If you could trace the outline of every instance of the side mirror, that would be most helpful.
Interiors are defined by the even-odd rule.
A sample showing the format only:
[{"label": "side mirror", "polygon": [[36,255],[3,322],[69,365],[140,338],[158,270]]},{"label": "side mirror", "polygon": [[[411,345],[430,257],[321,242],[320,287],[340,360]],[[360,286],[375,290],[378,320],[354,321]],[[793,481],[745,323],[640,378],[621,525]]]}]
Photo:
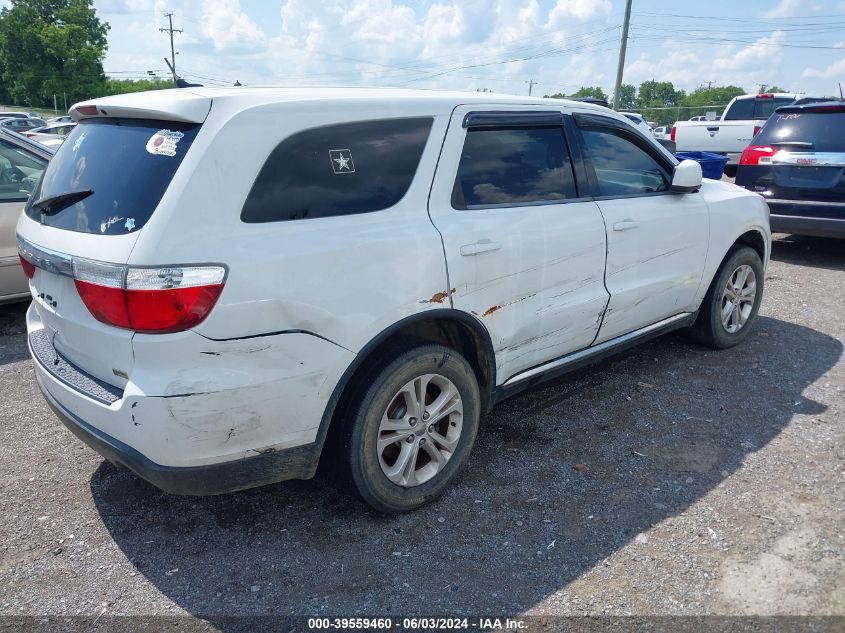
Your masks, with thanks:
[{"label": "side mirror", "polygon": [[679,193],[691,193],[699,190],[702,184],[702,172],[701,165],[696,161],[685,159],[676,166],[674,170],[670,189],[674,192]]}]

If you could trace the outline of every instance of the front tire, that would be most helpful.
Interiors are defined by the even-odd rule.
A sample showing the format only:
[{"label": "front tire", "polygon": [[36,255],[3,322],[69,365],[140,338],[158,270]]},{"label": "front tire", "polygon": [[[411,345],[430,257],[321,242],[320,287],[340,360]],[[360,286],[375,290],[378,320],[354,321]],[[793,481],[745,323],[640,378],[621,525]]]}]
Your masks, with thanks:
[{"label": "front tire", "polygon": [[394,514],[413,510],[438,497],[454,480],[467,461],[478,430],[480,411],[480,396],[476,376],[467,361],[454,350],[440,345],[427,345],[406,350],[393,360],[375,368],[361,385],[369,385],[350,409],[340,457],[355,489],[362,499],[379,512]]},{"label": "front tire", "polygon": [[716,349],[725,349],[737,345],[748,336],[752,325],[756,319],[762,299],[764,283],[764,273],[762,261],[755,250],[745,245],[733,249],[726,258],[713,281],[701,305],[697,319],[691,330],[693,338],[703,344]]}]

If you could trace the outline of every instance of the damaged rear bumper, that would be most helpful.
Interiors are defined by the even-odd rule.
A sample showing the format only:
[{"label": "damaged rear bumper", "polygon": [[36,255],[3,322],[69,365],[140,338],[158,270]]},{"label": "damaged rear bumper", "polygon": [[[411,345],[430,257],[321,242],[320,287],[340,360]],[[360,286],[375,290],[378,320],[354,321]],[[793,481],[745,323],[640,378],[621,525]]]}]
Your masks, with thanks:
[{"label": "damaged rear bumper", "polygon": [[172,494],[204,496],[227,493],[290,479],[307,479],[313,477],[319,460],[319,447],[316,443],[260,454],[252,457],[222,463],[188,467],[165,466],[155,463],[133,448],[87,423],[57,403],[42,386],[42,391],[48,404],[65,426],[86,444],[108,460],[126,467],[142,478],[164,491]]}]

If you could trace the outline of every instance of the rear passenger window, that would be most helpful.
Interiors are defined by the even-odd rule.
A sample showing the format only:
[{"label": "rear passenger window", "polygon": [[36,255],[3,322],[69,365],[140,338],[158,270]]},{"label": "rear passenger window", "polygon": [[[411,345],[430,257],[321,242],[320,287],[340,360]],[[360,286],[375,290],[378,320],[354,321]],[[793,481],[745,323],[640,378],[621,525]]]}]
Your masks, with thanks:
[{"label": "rear passenger window", "polygon": [[468,130],[452,195],[454,209],[462,209],[494,205],[548,202],[577,198],[571,161],[560,126],[541,128]]},{"label": "rear passenger window", "polygon": [[610,196],[633,195],[661,192],[669,189],[670,181],[668,175],[662,166],[646,151],[625,137],[624,133],[609,129],[581,129],[586,153],[594,169],[599,188],[599,196]]},{"label": "rear passenger window", "polygon": [[733,103],[725,114],[724,119],[727,120],[749,120],[754,118],[755,99],[738,99]]},{"label": "rear passenger window", "polygon": [[419,118],[378,120],[341,124],[311,129],[292,135],[277,146],[270,155],[256,178],[241,213],[242,222],[256,223],[336,216],[370,212],[386,209],[398,203],[410,187],[431,129],[433,118]]}]

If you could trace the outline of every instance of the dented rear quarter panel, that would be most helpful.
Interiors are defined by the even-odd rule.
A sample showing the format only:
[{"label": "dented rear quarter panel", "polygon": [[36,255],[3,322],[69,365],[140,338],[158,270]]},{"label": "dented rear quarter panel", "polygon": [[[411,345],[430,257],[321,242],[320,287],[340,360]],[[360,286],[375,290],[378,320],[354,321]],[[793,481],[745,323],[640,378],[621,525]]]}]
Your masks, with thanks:
[{"label": "dented rear quarter panel", "polygon": [[[148,222],[129,260],[137,266],[157,262],[220,262],[228,267],[228,278],[220,299],[210,315],[195,331],[212,339],[227,339],[286,331],[302,331],[317,334],[355,353],[380,332],[410,314],[451,304],[441,241],[426,212],[426,200],[448,117],[441,115],[437,104],[359,100],[344,108],[334,101],[272,103],[232,112],[214,107],[161,205],[174,207],[162,213],[162,206]],[[240,221],[240,212],[254,180],[270,152],[289,135],[310,128],[353,121],[431,116],[435,122],[410,189],[398,204],[382,211],[333,217],[251,224]],[[279,122],[273,129],[267,121]],[[249,152],[243,149],[249,138]]]}]

